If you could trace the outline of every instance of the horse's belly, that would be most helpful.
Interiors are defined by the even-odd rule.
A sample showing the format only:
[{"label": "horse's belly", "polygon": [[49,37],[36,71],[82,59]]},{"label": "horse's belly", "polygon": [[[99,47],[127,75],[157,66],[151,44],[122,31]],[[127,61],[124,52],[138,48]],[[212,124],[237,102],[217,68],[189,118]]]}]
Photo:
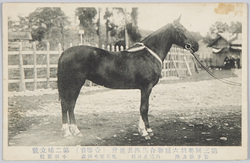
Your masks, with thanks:
[{"label": "horse's belly", "polygon": [[114,76],[106,75],[101,75],[103,76],[97,75],[92,75],[88,77],[88,79],[97,84],[108,88],[119,89],[135,89],[139,88],[138,85],[133,78],[129,77]]}]

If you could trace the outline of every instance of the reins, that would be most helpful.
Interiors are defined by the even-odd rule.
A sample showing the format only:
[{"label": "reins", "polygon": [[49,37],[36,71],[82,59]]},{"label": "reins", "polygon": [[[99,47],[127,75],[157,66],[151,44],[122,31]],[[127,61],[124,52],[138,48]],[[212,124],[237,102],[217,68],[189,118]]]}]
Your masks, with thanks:
[{"label": "reins", "polygon": [[[204,70],[210,75],[216,79],[226,84],[237,86],[241,86],[241,83],[239,83],[235,82],[220,78],[217,76],[201,63],[201,61],[197,58],[193,52],[192,47],[191,45],[185,45],[185,49],[189,51],[193,55],[195,59]],[[157,59],[160,64],[161,68],[162,67],[162,63],[163,64],[161,59],[160,59],[158,55],[149,48],[142,43],[141,42],[139,43],[134,44],[137,45],[141,45],[138,47],[132,47],[131,49],[125,50],[129,52],[134,52],[139,51],[145,49],[153,56]]]},{"label": "reins", "polygon": [[199,60],[194,54],[191,49],[192,48],[185,48],[190,51],[190,52],[194,57],[198,63],[199,63],[201,67],[213,77],[218,80],[226,84],[237,86],[241,86],[241,83],[239,83],[231,81],[224,79],[218,77],[206,67],[200,62],[202,61],[199,61]]}]

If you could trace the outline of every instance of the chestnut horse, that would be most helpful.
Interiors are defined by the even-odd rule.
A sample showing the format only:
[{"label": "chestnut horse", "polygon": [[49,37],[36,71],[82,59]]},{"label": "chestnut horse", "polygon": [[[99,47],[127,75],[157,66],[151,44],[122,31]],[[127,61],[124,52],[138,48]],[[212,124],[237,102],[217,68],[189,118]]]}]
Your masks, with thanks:
[{"label": "chestnut horse", "polygon": [[169,51],[172,45],[175,44],[193,52],[198,51],[198,43],[186,29],[180,23],[180,17],[172,23],[165,26],[153,33],[140,42],[137,46],[129,48],[128,50],[117,52],[111,52],[99,48],[88,46],[78,46],[72,47],[64,51],[59,58],[58,67],[58,86],[59,96],[61,100],[62,113],[63,133],[65,137],[73,135],[76,136],[82,136],[82,135],[77,126],[74,114],[75,105],[81,88],[87,79],[95,83],[108,88],[119,89],[139,89],[141,92],[140,115],[139,126],[138,128],[141,135],[146,139],[150,139],[150,136],[153,136],[153,132],[150,127],[148,119],[149,97],[153,87],[157,84],[161,75],[162,63]]}]

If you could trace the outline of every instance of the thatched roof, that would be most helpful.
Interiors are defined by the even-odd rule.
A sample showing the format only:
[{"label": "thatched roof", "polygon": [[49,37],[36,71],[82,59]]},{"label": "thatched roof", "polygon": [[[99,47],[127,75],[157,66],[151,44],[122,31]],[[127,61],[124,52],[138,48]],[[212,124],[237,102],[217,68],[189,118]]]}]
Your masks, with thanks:
[{"label": "thatched roof", "polygon": [[217,38],[211,43],[210,42],[209,46],[214,46],[212,45],[216,44],[217,41],[222,38],[223,39],[228,42],[229,45],[242,45],[242,34],[240,33],[233,33],[235,34],[231,33],[219,33]]}]

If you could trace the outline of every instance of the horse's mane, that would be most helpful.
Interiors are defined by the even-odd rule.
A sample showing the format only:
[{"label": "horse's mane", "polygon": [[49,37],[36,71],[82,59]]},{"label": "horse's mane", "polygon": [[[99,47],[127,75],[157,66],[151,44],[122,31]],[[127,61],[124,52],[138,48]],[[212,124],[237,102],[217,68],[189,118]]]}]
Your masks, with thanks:
[{"label": "horse's mane", "polygon": [[162,27],[156,31],[152,33],[146,37],[142,40],[139,42],[144,42],[144,41],[149,39],[150,38],[155,37],[153,36],[157,36],[164,32],[165,30],[166,29],[172,25],[173,24],[168,24]]}]

